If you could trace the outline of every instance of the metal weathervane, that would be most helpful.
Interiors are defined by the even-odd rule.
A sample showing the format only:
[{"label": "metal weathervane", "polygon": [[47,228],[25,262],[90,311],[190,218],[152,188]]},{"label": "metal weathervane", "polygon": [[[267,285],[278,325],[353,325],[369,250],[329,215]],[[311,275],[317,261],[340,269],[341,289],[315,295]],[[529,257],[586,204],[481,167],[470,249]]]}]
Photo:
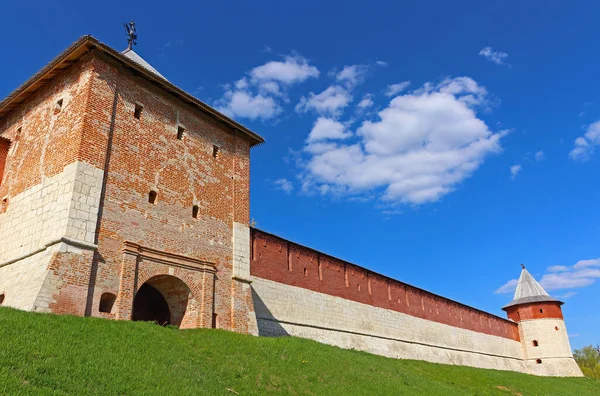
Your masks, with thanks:
[{"label": "metal weathervane", "polygon": [[138,38],[134,20],[124,24],[125,30],[126,30],[126,34],[128,37],[128,49],[131,50],[133,45],[137,45],[137,38]]}]

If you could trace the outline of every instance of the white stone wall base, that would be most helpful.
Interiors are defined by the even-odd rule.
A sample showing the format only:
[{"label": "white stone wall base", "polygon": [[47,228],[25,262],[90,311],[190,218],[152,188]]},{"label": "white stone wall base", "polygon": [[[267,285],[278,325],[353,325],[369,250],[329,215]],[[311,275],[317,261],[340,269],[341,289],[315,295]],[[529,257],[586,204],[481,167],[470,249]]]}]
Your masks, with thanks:
[{"label": "white stone wall base", "polygon": [[[459,328],[364,304],[324,294],[255,277],[252,284],[254,306],[260,336],[296,336],[347,349],[354,349],[392,358],[422,360],[431,362],[519,372],[545,376],[580,376],[581,372],[572,358],[551,359],[547,354],[541,365],[524,357],[525,349],[521,342]],[[552,326],[552,337],[562,337],[559,331],[554,330],[555,323],[547,322],[547,326]],[[565,354],[564,344],[559,350]]]}]

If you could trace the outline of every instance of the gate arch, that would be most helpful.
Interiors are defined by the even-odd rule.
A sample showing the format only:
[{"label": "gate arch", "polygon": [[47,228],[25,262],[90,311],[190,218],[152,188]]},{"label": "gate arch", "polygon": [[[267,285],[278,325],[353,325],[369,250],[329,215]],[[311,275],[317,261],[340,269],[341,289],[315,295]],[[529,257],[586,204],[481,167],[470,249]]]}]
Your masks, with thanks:
[{"label": "gate arch", "polygon": [[157,275],[150,278],[140,285],[135,295],[133,303],[132,320],[156,322],[161,325],[173,325],[179,327],[195,327],[196,316],[195,312],[198,305],[195,296],[191,289],[184,281],[177,277],[170,275]]}]

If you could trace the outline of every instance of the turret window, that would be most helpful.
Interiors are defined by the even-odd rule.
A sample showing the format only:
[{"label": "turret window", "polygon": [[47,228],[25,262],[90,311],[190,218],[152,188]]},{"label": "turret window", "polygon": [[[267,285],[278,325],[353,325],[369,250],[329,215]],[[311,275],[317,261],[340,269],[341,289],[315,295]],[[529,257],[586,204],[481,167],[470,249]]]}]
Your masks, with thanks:
[{"label": "turret window", "polygon": [[539,313],[543,313],[543,309],[538,310],[541,312]]},{"label": "turret window", "polygon": [[533,345],[534,347],[538,347],[539,346],[539,342],[537,340],[533,340]]},{"label": "turret window", "polygon": [[182,126],[179,126],[177,132],[177,138],[178,140],[182,140],[184,136],[185,130],[186,129]]},{"label": "turret window", "polygon": [[156,204],[157,194],[157,192],[155,191],[150,191],[149,194],[148,198],[148,202],[151,204]]},{"label": "turret window", "polygon": [[199,208],[197,205],[194,205],[192,209],[192,217],[196,219],[198,218]]}]

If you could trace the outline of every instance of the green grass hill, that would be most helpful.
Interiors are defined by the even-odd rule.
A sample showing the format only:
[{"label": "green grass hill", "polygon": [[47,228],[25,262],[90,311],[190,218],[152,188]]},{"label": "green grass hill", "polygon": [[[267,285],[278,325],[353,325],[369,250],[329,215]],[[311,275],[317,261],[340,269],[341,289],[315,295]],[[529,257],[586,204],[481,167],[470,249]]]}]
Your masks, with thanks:
[{"label": "green grass hill", "polygon": [[29,313],[0,307],[0,395],[24,394],[63,395],[196,395],[200,394],[219,395],[283,394],[306,395],[407,395],[424,394],[446,395],[461,394],[486,395],[600,395],[600,381],[586,378],[544,378],[508,372],[435,364],[417,361],[390,359],[356,351],[345,350],[298,338],[261,338],[217,330],[181,330],[160,327],[149,323],[129,322]]}]

